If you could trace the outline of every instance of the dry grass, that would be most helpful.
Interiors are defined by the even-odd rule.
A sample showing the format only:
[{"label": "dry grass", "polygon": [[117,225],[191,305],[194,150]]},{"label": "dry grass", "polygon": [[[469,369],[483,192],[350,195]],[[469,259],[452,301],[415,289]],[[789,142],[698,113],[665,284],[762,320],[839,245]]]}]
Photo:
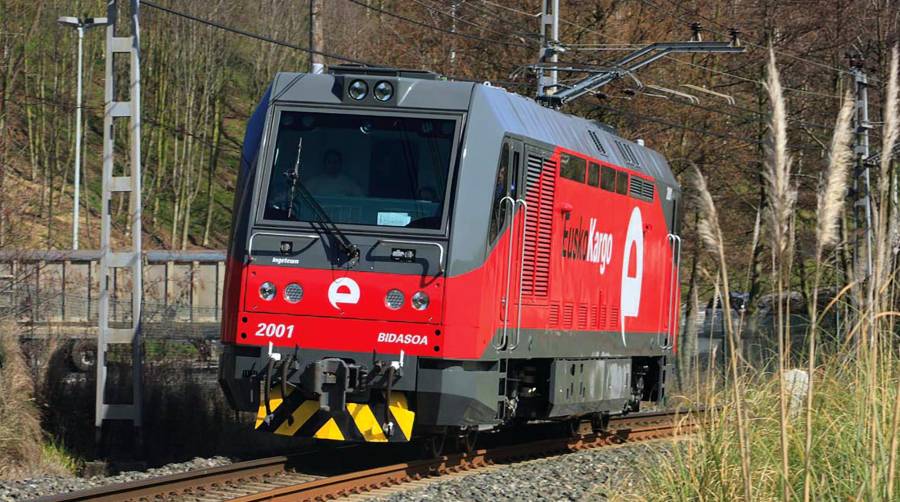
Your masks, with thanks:
[{"label": "dry grass", "polygon": [[17,326],[10,322],[0,324],[0,383],[0,479],[12,479],[47,474],[63,475],[70,474],[75,463],[60,446],[45,444],[40,419],[40,414],[34,399],[34,384],[20,346]]},{"label": "dry grass", "polygon": [[[859,377],[858,368],[845,360],[835,358],[827,360],[817,378],[818,384],[812,426],[815,431],[811,454],[815,460],[810,466],[812,500],[885,500],[890,448],[886,443],[881,445],[878,452],[877,486],[881,488],[877,494],[866,493],[869,482],[869,464],[866,452],[868,440],[865,434],[868,411],[865,398],[866,382]],[[745,500],[741,481],[739,445],[735,441],[734,401],[731,394],[724,390],[709,398],[709,404],[724,406],[721,412],[711,414],[711,422],[677,454],[674,462],[651,462],[652,469],[648,468],[649,479],[645,486],[650,500],[682,501],[707,500]],[[753,500],[777,500],[782,498],[780,437],[779,384],[773,374],[749,374],[742,378],[745,391],[743,404],[749,417],[748,430],[752,460]],[[787,430],[790,455],[789,491],[798,495],[802,493],[804,478],[803,450],[805,446],[805,430],[802,419],[797,418]],[[897,390],[896,379],[880,384],[880,390],[892,397]],[[881,423],[884,428],[888,427],[889,417]],[[892,402],[885,402],[880,407],[889,408]]]}]

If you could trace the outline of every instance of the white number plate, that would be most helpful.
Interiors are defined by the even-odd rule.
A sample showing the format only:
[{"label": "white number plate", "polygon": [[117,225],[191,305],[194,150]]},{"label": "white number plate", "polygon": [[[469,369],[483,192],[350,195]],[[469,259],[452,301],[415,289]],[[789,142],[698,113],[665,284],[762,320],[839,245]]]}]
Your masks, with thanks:
[{"label": "white number plate", "polygon": [[292,338],[294,330],[294,325],[290,325],[270,323],[258,323],[255,336],[259,337],[276,338],[286,338],[288,339]]}]

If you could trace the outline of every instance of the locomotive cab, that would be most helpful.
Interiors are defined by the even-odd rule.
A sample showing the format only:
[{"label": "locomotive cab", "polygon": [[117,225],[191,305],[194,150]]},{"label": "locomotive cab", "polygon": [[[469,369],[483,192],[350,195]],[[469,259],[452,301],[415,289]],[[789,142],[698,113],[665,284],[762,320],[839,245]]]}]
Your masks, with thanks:
[{"label": "locomotive cab", "polygon": [[667,355],[672,353],[677,319],[677,230],[679,189],[661,156],[590,122],[541,107],[527,99],[487,85],[447,81],[427,72],[337,66],[328,74],[278,74],[249,121],[236,190],[225,287],[220,383],[234,409],[257,412],[256,429],[278,434],[348,441],[396,442],[448,430],[462,432],[493,427],[519,419],[559,419],[635,410],[640,401],[662,399]]}]

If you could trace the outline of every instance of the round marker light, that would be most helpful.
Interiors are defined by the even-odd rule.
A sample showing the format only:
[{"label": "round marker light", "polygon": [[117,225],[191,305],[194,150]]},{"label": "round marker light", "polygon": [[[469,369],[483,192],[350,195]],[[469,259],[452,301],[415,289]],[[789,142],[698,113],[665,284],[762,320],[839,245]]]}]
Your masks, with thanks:
[{"label": "round marker light", "polygon": [[356,80],[350,83],[348,90],[348,95],[355,100],[361,100],[365,98],[368,92],[368,86],[366,82],[362,80]]},{"label": "round marker light", "polygon": [[277,291],[275,285],[272,283],[267,281],[262,284],[259,289],[259,294],[262,299],[266,301],[271,301],[276,295]]},{"label": "round marker light", "polygon": [[283,294],[286,301],[293,304],[297,303],[302,300],[304,292],[302,287],[295,283],[291,283],[286,286]]},{"label": "round marker light", "polygon": [[404,303],[405,299],[405,295],[401,291],[397,289],[391,289],[387,294],[385,298],[385,305],[389,308],[393,310],[397,310],[401,308]]},{"label": "round marker light", "polygon": [[411,303],[413,308],[420,311],[424,310],[428,307],[429,303],[429,298],[427,294],[422,291],[418,291],[413,295],[411,299]]},{"label": "round marker light", "polygon": [[373,93],[376,99],[380,101],[385,102],[389,101],[393,96],[394,91],[393,87],[388,81],[382,81],[377,83],[374,89]]}]

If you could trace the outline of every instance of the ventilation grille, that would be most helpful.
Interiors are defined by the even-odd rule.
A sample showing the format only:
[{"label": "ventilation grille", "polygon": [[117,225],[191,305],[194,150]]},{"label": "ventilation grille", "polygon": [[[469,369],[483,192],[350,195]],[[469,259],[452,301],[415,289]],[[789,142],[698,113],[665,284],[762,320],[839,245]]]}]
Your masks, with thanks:
[{"label": "ventilation grille", "polygon": [[590,310],[590,314],[589,327],[595,329],[599,328],[598,320],[598,316],[599,306],[593,305]]},{"label": "ventilation grille", "polygon": [[591,139],[593,143],[600,153],[601,155],[608,156],[608,154],[599,137],[596,131],[590,130],[588,132]]},{"label": "ventilation grille", "polygon": [[526,177],[526,192],[527,212],[525,236],[525,246],[522,283],[522,294],[538,297],[546,297],[549,292],[553,208],[557,165],[555,161],[542,159],[540,156],[529,154]]},{"label": "ventilation grille", "polygon": [[563,310],[563,328],[571,328],[573,324],[574,305],[570,303],[564,305]]},{"label": "ventilation grille", "polygon": [[559,323],[560,317],[560,308],[558,304],[551,304],[549,314],[549,322],[551,327],[557,327]]},{"label": "ventilation grille", "polygon": [[654,183],[642,179],[636,176],[630,176],[630,187],[629,191],[631,196],[649,201],[653,201],[654,197],[654,191],[655,187]]},{"label": "ventilation grille", "polygon": [[585,304],[579,304],[577,314],[577,319],[578,325],[576,326],[580,329],[584,329],[588,327],[588,306]]},{"label": "ventilation grille", "polygon": [[615,141],[617,147],[622,156],[625,163],[630,166],[635,167],[639,167],[640,163],[638,159],[630,145],[623,143],[619,141]]}]

